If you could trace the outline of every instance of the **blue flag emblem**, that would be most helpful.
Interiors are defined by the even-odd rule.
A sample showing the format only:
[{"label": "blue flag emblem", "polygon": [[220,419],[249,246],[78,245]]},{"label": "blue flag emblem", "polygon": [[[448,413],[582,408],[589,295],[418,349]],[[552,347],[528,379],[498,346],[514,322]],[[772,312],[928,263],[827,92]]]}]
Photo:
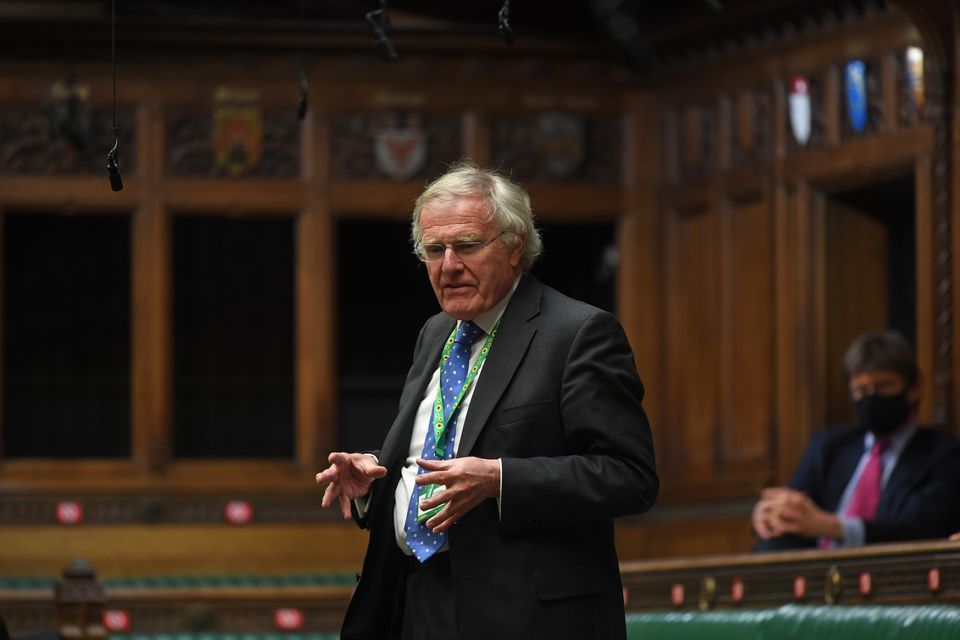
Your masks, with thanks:
[{"label": "blue flag emblem", "polygon": [[857,133],[861,133],[865,130],[868,117],[866,83],[866,67],[864,62],[859,60],[853,60],[848,62],[845,68],[845,83],[847,108],[849,120],[853,129]]}]

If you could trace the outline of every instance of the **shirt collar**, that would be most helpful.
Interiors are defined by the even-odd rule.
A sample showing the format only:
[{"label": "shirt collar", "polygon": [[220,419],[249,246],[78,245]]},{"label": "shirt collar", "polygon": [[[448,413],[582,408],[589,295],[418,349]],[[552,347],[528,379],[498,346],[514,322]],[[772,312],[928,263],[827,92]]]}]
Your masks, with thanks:
[{"label": "shirt collar", "polygon": [[[912,421],[904,427],[896,431],[889,439],[885,454],[898,457],[912,437],[918,428],[918,424]],[[876,438],[872,432],[867,431],[864,437],[864,442],[865,450],[868,451],[872,448]]]},{"label": "shirt collar", "polygon": [[[485,312],[477,315],[472,321],[489,335],[492,330],[501,317],[517,288],[522,276],[522,272],[515,280],[510,291],[493,307]],[[459,321],[457,325],[459,328]]]}]

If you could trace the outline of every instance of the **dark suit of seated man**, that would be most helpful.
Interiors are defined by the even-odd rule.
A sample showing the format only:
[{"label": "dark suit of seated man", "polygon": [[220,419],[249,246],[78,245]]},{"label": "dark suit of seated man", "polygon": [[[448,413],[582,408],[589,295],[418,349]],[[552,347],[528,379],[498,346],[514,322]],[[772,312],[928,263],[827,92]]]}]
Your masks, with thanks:
[{"label": "dark suit of seated man", "polygon": [[920,379],[913,352],[905,338],[891,331],[860,335],[847,350],[843,364],[859,424],[854,428],[829,429],[817,435],[809,445],[787,486],[765,489],[752,514],[753,528],[760,539],[754,550],[765,551],[810,547],[845,548],[875,543],[944,537],[960,528],[960,444],[951,436],[936,429],[919,427],[915,421],[920,395]]}]

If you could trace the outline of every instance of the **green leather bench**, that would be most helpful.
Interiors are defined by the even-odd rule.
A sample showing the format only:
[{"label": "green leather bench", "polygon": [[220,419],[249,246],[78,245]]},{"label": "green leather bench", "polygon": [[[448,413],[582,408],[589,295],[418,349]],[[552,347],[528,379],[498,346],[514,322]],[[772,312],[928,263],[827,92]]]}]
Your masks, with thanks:
[{"label": "green leather bench", "polygon": [[632,613],[627,615],[628,640],[892,640],[914,639],[921,640],[955,640],[960,638],[960,606],[936,605],[901,606],[812,606],[786,605],[775,609],[753,610],[727,610],[704,612],[660,612]]}]

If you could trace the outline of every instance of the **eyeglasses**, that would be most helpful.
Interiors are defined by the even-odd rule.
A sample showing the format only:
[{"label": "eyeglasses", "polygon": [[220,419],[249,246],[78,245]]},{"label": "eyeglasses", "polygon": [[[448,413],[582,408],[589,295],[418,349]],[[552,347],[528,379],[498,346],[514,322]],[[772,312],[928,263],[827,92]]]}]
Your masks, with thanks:
[{"label": "eyeglasses", "polygon": [[421,260],[425,262],[435,262],[443,259],[448,248],[461,260],[467,260],[478,255],[483,249],[506,233],[506,231],[501,231],[500,233],[486,241],[474,241],[460,242],[452,244],[428,243],[422,243],[418,244],[417,253]]}]

